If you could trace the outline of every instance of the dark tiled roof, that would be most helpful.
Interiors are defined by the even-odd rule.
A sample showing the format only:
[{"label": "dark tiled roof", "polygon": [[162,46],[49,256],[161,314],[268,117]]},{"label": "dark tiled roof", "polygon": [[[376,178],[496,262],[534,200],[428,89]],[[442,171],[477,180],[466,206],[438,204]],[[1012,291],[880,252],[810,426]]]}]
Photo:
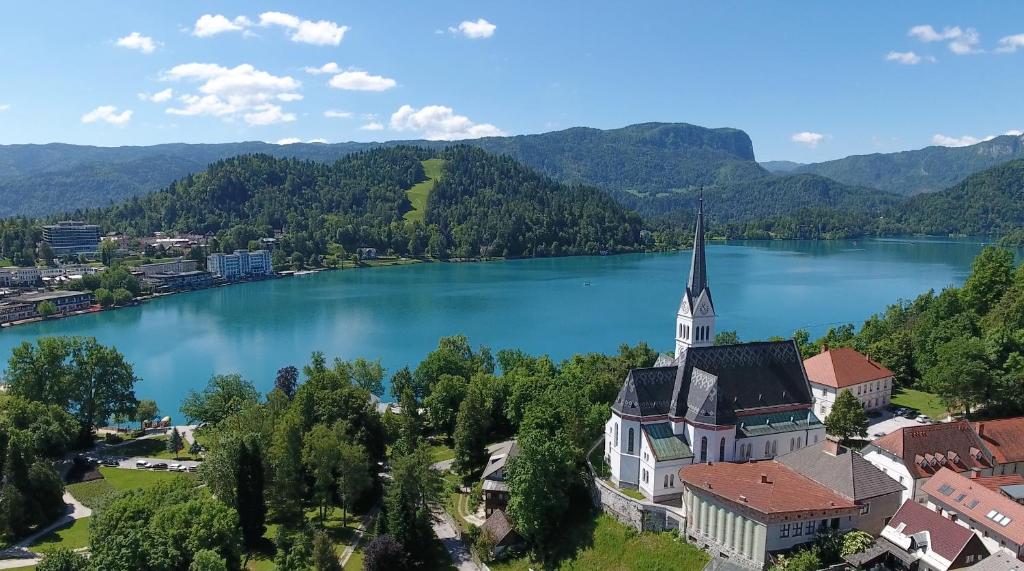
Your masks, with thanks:
[{"label": "dark tiled roof", "polygon": [[956,523],[944,517],[940,514],[912,500],[907,500],[900,508],[892,518],[887,526],[907,536],[913,535],[920,532],[928,532],[930,539],[930,549],[944,558],[951,561],[956,560],[960,554],[976,536],[971,530]]},{"label": "dark tiled roof", "polygon": [[631,369],[624,384],[612,406],[613,409],[623,414],[643,416],[668,414],[670,406],[676,377],[677,366]]},{"label": "dark tiled roof", "polygon": [[681,435],[673,434],[670,423],[666,422],[650,425],[643,425],[642,429],[655,456],[656,460],[661,461],[674,460],[693,457],[692,451]]},{"label": "dark tiled roof", "polygon": [[692,421],[721,425],[736,423],[736,411],[797,404],[811,406],[812,400],[799,352],[791,340],[689,348],[678,369],[676,387],[673,397],[673,410],[676,416],[683,416]]},{"label": "dark tiled roof", "polygon": [[780,463],[826,487],[856,501],[904,491],[903,486],[870,463],[859,454],[841,446],[838,454],[834,455],[824,451],[825,441],[786,454],[776,458]]},{"label": "dark tiled roof", "polygon": [[980,562],[965,569],[965,571],[1024,571],[1024,562],[1016,559],[1013,553],[1007,550],[1000,549]]},{"label": "dark tiled roof", "polygon": [[749,415],[743,415],[737,419],[737,433],[744,437],[759,436],[799,430],[814,429],[823,425],[811,409],[799,409],[791,411]]},{"label": "dark tiled roof", "polygon": [[498,448],[492,453],[484,470],[482,475],[482,479],[488,479],[496,472],[506,466],[508,461],[518,455],[519,449],[517,442],[513,440]]},{"label": "dark tiled roof", "polygon": [[493,511],[481,527],[482,530],[489,532],[496,545],[501,545],[515,533],[513,526],[503,510],[498,509]]},{"label": "dark tiled roof", "polygon": [[984,444],[974,431],[967,421],[951,422],[902,428],[872,442],[866,450],[877,448],[888,452],[901,459],[912,475],[917,479],[930,477],[943,467],[961,472],[975,468],[985,469],[992,467],[992,460]]}]

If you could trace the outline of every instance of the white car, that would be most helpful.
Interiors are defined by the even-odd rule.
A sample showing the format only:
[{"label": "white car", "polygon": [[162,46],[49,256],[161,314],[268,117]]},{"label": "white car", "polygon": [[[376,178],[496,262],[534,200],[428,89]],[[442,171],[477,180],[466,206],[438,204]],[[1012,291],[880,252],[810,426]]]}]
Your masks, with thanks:
[{"label": "white car", "polygon": [[182,464],[178,463],[172,463],[168,466],[169,471],[178,472],[184,472],[185,470],[184,466]]},{"label": "white car", "polygon": [[149,462],[144,460],[137,460],[135,466],[136,464],[136,468],[141,469],[145,469],[149,467]]},{"label": "white car", "polygon": [[930,418],[926,415],[919,415],[916,420],[918,423],[925,424],[929,424],[932,422]]}]

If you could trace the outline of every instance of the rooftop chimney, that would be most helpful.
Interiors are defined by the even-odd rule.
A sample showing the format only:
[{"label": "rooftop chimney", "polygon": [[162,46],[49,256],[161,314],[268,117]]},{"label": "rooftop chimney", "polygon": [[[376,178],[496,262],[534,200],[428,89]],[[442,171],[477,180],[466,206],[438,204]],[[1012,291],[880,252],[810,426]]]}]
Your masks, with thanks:
[{"label": "rooftop chimney", "polygon": [[833,456],[838,456],[840,448],[840,443],[838,438],[830,435],[827,435],[824,442],[823,449],[824,452]]},{"label": "rooftop chimney", "polygon": [[984,437],[984,432],[985,424],[983,423],[978,423],[977,426],[977,432],[979,436],[980,437]]},{"label": "rooftop chimney", "polygon": [[829,345],[828,341],[823,341],[822,346],[821,352],[824,353],[829,351]]},{"label": "rooftop chimney", "polygon": [[760,475],[761,483],[766,484],[770,483],[768,477],[767,473],[763,473]]}]

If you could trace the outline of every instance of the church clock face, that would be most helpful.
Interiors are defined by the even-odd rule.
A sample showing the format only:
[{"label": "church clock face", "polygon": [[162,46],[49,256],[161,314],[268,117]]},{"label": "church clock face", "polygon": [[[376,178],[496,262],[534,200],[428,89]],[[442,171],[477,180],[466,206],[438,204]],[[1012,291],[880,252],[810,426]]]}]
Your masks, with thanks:
[{"label": "church clock face", "polygon": [[698,312],[702,315],[707,315],[709,312],[709,306],[706,300],[702,300],[698,307]]}]

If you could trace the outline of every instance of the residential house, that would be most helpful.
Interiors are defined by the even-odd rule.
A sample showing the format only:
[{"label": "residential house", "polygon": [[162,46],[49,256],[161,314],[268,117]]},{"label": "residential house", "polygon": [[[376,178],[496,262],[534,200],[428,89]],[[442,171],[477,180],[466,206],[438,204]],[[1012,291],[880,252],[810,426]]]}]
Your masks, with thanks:
[{"label": "residential house", "polygon": [[1017,473],[994,476],[984,476],[974,477],[973,481],[978,484],[1003,495],[1020,504],[1024,504],[1024,475]]},{"label": "residential house", "polygon": [[58,314],[62,314],[89,309],[92,297],[89,292],[73,291],[62,291],[30,292],[9,298],[9,301],[17,303],[30,304],[38,311],[39,304],[48,301],[54,304]]},{"label": "residential house", "polygon": [[821,353],[805,360],[804,365],[810,383],[815,404],[815,412],[821,418],[827,418],[840,392],[846,391],[856,396],[865,410],[876,410],[887,406],[891,399],[893,372],[867,356],[849,348],[840,348],[830,349],[826,343]]},{"label": "residential house", "polygon": [[996,462],[994,474],[1024,474],[1024,416],[1005,419],[982,421],[973,424],[975,430],[984,442],[986,447],[991,453]]},{"label": "residential house", "polygon": [[980,562],[968,567],[966,571],[1024,571],[1024,563],[1015,558],[1013,554],[1005,550],[1001,550],[992,554]]},{"label": "residential house", "polygon": [[42,272],[40,268],[32,267],[9,267],[5,268],[0,268],[0,285],[7,286],[33,286],[39,283],[42,276]]},{"label": "residential house", "polygon": [[876,536],[901,505],[904,488],[900,483],[863,458],[859,453],[842,446],[832,437],[828,437],[822,442],[779,456],[777,461],[794,471],[841,495],[861,508],[854,527]]},{"label": "residential house", "polygon": [[1018,559],[1024,558],[1024,507],[1009,498],[951,470],[942,468],[921,487],[927,496],[928,506],[939,511],[946,517],[969,529],[980,536],[991,552],[1001,548],[1013,552]]},{"label": "residential house", "polygon": [[875,440],[862,450],[863,457],[904,486],[903,500],[925,501],[921,486],[944,466],[956,472],[974,471],[981,475],[992,475],[996,462],[982,440],[967,421],[950,422],[902,428]]},{"label": "residential house", "polygon": [[817,532],[824,529],[851,530],[862,509],[851,500],[776,461],[765,460],[740,463],[708,463],[685,466],[678,472],[684,488],[683,503],[687,513],[685,535],[691,542],[738,565],[760,570],[774,553],[785,552],[813,541]]},{"label": "residential house", "polygon": [[7,323],[31,318],[37,316],[35,304],[3,301],[0,301],[0,323]]},{"label": "residential house", "polygon": [[493,542],[492,555],[495,558],[499,558],[511,549],[514,549],[522,544],[522,538],[515,530],[504,510],[498,509],[489,515],[480,529],[481,533],[489,535]]},{"label": "residential house", "polygon": [[194,270],[192,271],[177,272],[155,273],[149,274],[144,280],[153,285],[155,289],[162,290],[172,290],[195,289],[208,287],[212,285],[213,281],[213,276],[209,271]]},{"label": "residential house", "polygon": [[509,497],[509,491],[505,479],[508,461],[518,455],[519,449],[517,443],[513,440],[501,444],[493,451],[484,469],[482,476],[482,489],[485,511],[485,515],[489,517],[496,511],[500,511],[506,508]]},{"label": "residential house", "polygon": [[676,317],[674,357],[662,356],[653,367],[630,370],[613,405],[605,429],[605,458],[613,482],[619,486],[635,488],[654,501],[677,501],[683,492],[676,479],[679,468],[692,463],[735,461],[770,458],[823,440],[825,428],[813,412],[811,392],[798,349],[792,341],[761,342],[714,346],[716,311],[709,288],[705,256],[703,201],[698,212],[690,272]]}]

